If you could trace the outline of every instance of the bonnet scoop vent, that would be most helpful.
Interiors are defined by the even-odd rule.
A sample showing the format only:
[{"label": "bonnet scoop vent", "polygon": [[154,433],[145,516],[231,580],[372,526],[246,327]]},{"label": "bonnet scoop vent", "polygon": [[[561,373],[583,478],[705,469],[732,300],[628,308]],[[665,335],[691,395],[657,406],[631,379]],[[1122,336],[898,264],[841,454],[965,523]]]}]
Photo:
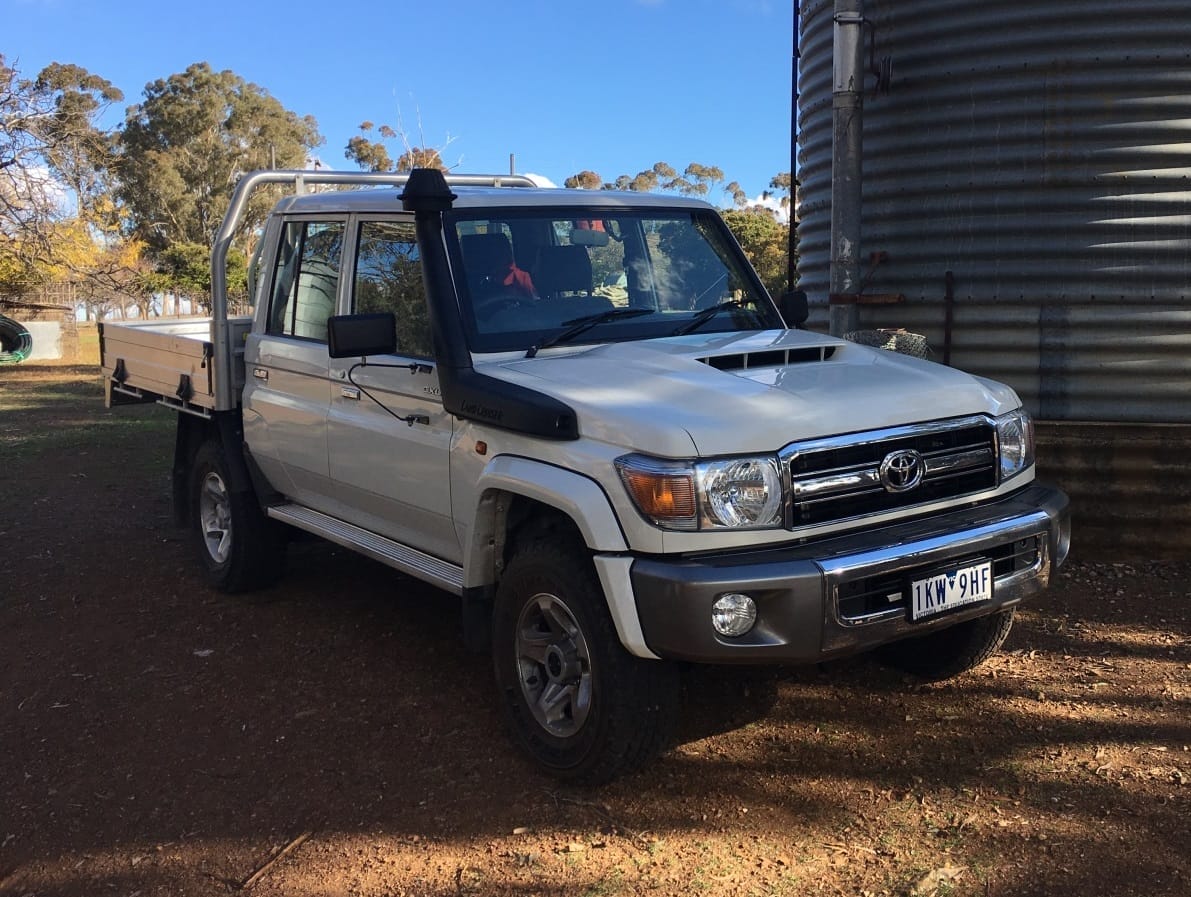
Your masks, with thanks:
[{"label": "bonnet scoop vent", "polygon": [[830,359],[838,348],[835,344],[824,346],[769,350],[747,353],[737,353],[697,358],[700,362],[722,371],[730,371],[763,368],[771,368],[797,364],[820,362]]}]

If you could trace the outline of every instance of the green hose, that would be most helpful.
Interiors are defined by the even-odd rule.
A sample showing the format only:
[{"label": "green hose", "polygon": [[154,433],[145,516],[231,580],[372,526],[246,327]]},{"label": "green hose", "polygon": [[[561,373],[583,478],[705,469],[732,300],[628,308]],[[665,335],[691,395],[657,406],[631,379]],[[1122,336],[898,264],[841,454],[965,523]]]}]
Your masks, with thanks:
[{"label": "green hose", "polygon": [[29,331],[21,323],[0,314],[0,364],[16,364],[28,358],[32,351],[33,339]]}]

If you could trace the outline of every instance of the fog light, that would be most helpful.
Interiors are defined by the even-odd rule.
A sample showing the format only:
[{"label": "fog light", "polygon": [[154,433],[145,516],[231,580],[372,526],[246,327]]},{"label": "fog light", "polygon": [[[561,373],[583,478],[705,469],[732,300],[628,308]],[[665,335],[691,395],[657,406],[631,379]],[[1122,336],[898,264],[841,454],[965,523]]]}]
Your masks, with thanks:
[{"label": "fog light", "polygon": [[739,593],[727,593],[719,597],[715,602],[712,609],[712,624],[717,633],[724,636],[735,637],[745,634],[752,628],[756,620],[756,605],[752,598],[747,595]]}]

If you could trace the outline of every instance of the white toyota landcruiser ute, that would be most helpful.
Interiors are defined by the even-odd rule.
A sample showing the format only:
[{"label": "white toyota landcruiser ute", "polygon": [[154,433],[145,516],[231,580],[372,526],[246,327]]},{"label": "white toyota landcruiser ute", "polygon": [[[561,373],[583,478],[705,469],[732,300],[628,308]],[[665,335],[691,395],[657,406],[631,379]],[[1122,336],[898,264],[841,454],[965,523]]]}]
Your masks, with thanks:
[{"label": "white toyota landcruiser ute", "polygon": [[[491,646],[499,697],[516,738],[545,769],[572,781],[599,782],[639,766],[665,747],[678,698],[680,662],[723,664],[808,663],[874,649],[895,668],[929,678],[951,677],[981,662],[1003,643],[1019,603],[1043,590],[1069,550],[1067,497],[1035,482],[1032,422],[1011,388],[951,368],[807,332],[805,296],[771,300],[715,209],[700,201],[650,194],[539,189],[516,177],[454,176],[418,169],[408,176],[260,171],[241,180],[213,251],[213,318],[103,325],[101,347],[108,403],[158,401],[179,411],[173,477],[176,516],[191,527],[210,582],[227,592],[267,586],[281,575],[288,532],[295,528],[322,536],[459,596],[466,640]],[[224,268],[228,245],[254,188],[283,181],[299,189],[276,205],[259,240],[250,316],[228,317]],[[388,188],[305,192],[313,184]]]}]

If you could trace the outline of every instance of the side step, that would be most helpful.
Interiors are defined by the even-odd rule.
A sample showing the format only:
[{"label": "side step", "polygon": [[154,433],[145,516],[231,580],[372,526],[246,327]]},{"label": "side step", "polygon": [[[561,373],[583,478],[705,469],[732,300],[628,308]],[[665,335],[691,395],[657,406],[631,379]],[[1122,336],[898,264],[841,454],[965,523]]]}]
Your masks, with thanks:
[{"label": "side step", "polygon": [[338,519],[296,504],[285,504],[266,508],[269,517],[314,534],[455,594],[463,595],[463,571],[460,567]]}]

